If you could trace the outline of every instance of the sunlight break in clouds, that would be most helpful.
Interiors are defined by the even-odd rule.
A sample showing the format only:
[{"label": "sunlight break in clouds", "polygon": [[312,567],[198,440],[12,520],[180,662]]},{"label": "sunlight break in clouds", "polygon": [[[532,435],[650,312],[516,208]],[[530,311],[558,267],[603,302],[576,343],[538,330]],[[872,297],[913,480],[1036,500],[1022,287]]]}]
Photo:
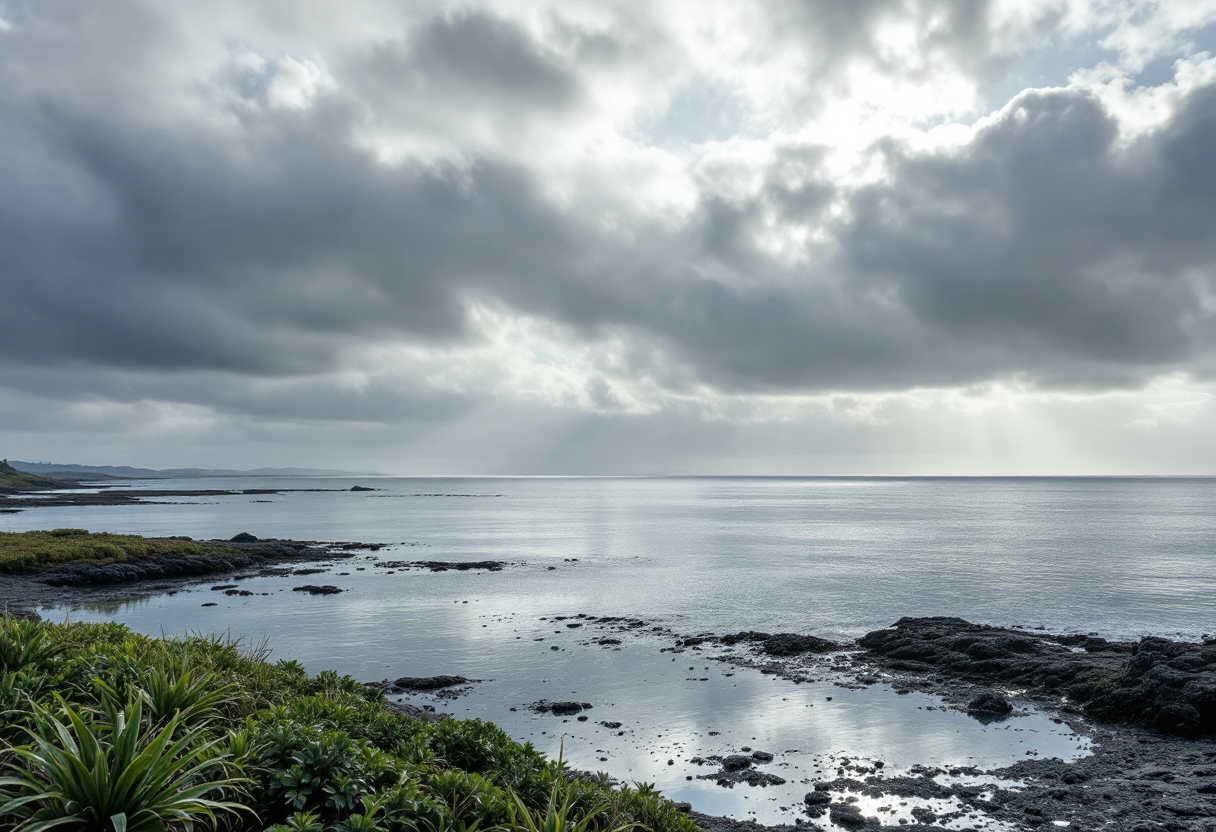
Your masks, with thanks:
[{"label": "sunlight break in clouds", "polygon": [[1216,263],[1216,2],[866,0],[862,2],[470,3],[213,3],[204,8],[125,0],[106,6],[59,1],[0,8],[0,179],[7,198],[0,202],[0,415],[10,456],[167,465],[246,463],[362,467],[405,472],[1035,473],[1208,472],[1216,461],[1211,441]]}]

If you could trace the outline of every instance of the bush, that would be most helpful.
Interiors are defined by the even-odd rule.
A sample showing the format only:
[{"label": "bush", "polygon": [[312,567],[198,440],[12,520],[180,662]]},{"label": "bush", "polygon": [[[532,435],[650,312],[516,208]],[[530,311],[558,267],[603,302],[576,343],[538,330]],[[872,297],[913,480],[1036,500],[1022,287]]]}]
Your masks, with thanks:
[{"label": "bush", "polygon": [[189,827],[200,818],[214,821],[217,812],[241,812],[241,805],[221,798],[239,785],[239,779],[229,776],[222,757],[210,753],[218,741],[209,738],[202,727],[181,730],[176,716],[158,730],[146,719],[141,701],[137,699],[121,711],[105,716],[80,710],[60,700],[62,717],[37,705],[32,732],[35,742],[30,746],[13,749],[12,775],[0,777],[0,816],[15,819],[26,832],[39,832],[58,827],[84,832],[111,829],[115,832],[159,832],[167,827]]},{"label": "bush", "polygon": [[607,784],[566,779],[560,765],[483,720],[424,722],[385,710],[381,692],[329,671],[310,679],[297,662],[267,662],[265,648],[222,637],[148,638],[117,624],[55,624],[0,620],[0,749],[0,812],[0,828],[43,832],[60,825],[68,832],[145,832],[184,829],[195,823],[218,829],[270,829],[274,832],[478,832],[618,832],[639,824],[654,832],[695,832],[695,825],[652,789],[610,788]]}]

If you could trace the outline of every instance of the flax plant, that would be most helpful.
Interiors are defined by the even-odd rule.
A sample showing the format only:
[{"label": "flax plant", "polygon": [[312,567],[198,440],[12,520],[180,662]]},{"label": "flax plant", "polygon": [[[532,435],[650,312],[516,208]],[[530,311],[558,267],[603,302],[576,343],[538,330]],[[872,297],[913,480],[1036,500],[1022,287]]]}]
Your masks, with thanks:
[{"label": "flax plant", "polygon": [[222,799],[225,793],[238,791],[244,779],[230,776],[223,753],[217,753],[217,746],[224,740],[210,738],[204,725],[180,726],[180,714],[173,715],[158,729],[145,717],[143,698],[136,698],[110,720],[94,719],[60,699],[62,716],[36,705],[32,745],[11,749],[10,775],[0,778],[0,817],[8,820],[18,832],[46,832],[55,828],[70,832],[160,832],[178,829],[192,831],[196,824],[214,826],[218,813],[234,813],[244,810],[238,803]]}]

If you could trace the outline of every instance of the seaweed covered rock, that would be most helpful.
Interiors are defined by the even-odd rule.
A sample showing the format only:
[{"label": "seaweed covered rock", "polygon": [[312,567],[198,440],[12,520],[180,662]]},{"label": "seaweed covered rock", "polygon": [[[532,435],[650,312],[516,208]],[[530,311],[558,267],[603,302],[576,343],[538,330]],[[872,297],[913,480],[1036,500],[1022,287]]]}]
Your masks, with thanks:
[{"label": "seaweed covered rock", "polygon": [[1216,735],[1216,645],[1184,643],[1146,636],[1137,643],[1111,642],[1091,636],[1032,633],[973,624],[955,617],[901,618],[892,628],[869,633],[858,641],[877,663],[893,670],[928,672],[990,685],[1004,683],[1037,692],[1065,696],[1082,707],[1087,715],[1107,720],[1135,724],[1183,736]]},{"label": "seaweed covered rock", "polygon": [[[831,641],[813,636],[793,633],[772,634],[758,631],[746,631],[719,637],[718,641],[723,644],[729,646],[744,642],[758,643],[763,653],[778,657],[788,657],[811,653],[825,653],[841,649],[841,645]],[[694,639],[685,639],[682,644],[686,646],[694,643]],[[696,644],[705,639],[696,639]]]},{"label": "seaweed covered rock", "polygon": [[1007,699],[993,691],[984,691],[969,701],[966,708],[967,712],[979,716],[1002,716],[1011,713],[1013,707]]}]

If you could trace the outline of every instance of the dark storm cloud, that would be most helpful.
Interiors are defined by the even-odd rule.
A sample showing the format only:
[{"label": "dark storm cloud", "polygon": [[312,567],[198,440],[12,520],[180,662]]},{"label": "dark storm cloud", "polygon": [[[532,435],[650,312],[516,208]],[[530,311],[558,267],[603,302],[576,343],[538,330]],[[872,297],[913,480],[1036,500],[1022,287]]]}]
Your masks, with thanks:
[{"label": "dark storm cloud", "polygon": [[1056,374],[1077,383],[1091,373],[1098,384],[1126,375],[1131,381],[1155,369],[1187,366],[1209,347],[1212,319],[1201,307],[1216,281],[1216,195],[1211,172],[1216,163],[1215,88],[1209,86],[1192,93],[1170,126],[1125,148],[1118,146],[1116,124],[1096,100],[1080,92],[1027,92],[960,154],[923,158],[895,152],[892,183],[865,191],[853,201],[854,224],[841,236],[853,263],[867,284],[889,286],[907,312],[927,327],[965,344],[993,352],[989,372],[1026,372],[1047,380]]},{"label": "dark storm cloud", "polygon": [[101,363],[209,367],[256,372],[288,372],[323,362],[334,340],[399,329],[434,339],[456,334],[463,324],[457,294],[463,285],[501,273],[526,274],[542,266],[536,252],[562,255],[564,230],[537,200],[530,183],[517,172],[487,163],[464,171],[387,170],[345,146],[322,116],[305,120],[287,117],[239,155],[214,138],[190,132],[150,131],[59,115],[47,119],[64,139],[56,163],[75,170],[87,190],[82,201],[96,209],[72,223],[58,219],[63,207],[54,193],[46,195],[38,169],[11,169],[5,177],[17,198],[0,204],[0,257],[11,280],[0,316],[0,343],[8,354],[35,362],[87,356]]},{"label": "dark storm cloud", "polygon": [[[1203,368],[1211,358],[1210,296],[1216,259],[1216,87],[1195,91],[1168,125],[1123,148],[1112,117],[1091,96],[1068,90],[1026,93],[963,148],[929,155],[889,145],[886,180],[850,194],[821,171],[822,148],[790,146],[774,155],[762,187],[753,198],[725,197],[707,183],[682,228],[626,215],[624,232],[603,231],[602,217],[575,198],[561,205],[546,194],[538,169],[490,152],[453,162],[381,164],[351,140],[361,129],[464,130],[461,114],[507,132],[548,114],[555,129],[585,101],[580,76],[518,26],[491,16],[468,13],[437,18],[333,62],[335,82],[305,110],[275,110],[266,102],[273,66],[258,84],[245,84],[222,125],[143,114],[125,97],[112,108],[53,84],[29,96],[11,60],[0,79],[0,276],[0,348],[9,367],[42,368],[46,384],[128,399],[169,399],[268,416],[387,419],[402,417],[417,398],[419,417],[446,418],[459,406],[419,389],[345,396],[315,375],[339,368],[347,349],[401,339],[451,349],[482,337],[466,315],[470,298],[554,321],[586,340],[617,332],[630,343],[625,372],[683,392],[707,383],[728,391],[871,389],[966,384],[1015,375],[1044,385],[1136,385],[1157,372]],[[901,3],[817,4],[817,17],[784,5],[791,21],[813,29],[825,52],[869,49],[876,21]],[[827,230],[799,266],[777,259],[757,241],[771,222]],[[984,21],[954,3],[916,7],[947,12],[935,35],[945,50],[973,42]],[[298,380],[300,386],[267,393],[257,386],[272,379]],[[29,373],[8,383],[35,391]],[[846,204],[842,218],[827,212],[834,199]],[[132,381],[123,371],[149,373],[153,380]]]}]

